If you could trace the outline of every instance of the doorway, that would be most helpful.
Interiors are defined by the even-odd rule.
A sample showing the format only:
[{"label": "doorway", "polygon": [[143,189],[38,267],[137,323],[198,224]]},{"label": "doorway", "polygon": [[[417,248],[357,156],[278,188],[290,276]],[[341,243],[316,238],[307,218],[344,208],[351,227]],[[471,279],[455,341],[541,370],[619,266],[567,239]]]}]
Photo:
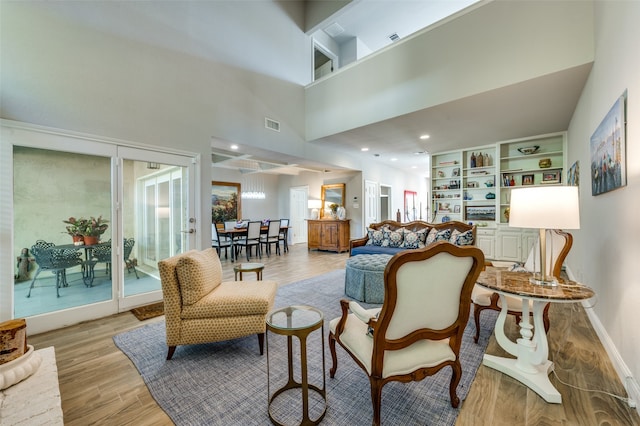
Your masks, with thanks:
[{"label": "doorway", "polygon": [[396,219],[393,215],[391,203],[392,198],[391,193],[392,189],[391,186],[380,184],[380,217],[381,221],[390,220],[394,220]]},{"label": "doorway", "polygon": [[290,220],[289,224],[290,228],[289,233],[290,243],[292,244],[307,243],[307,228],[308,208],[308,194],[309,190],[308,186],[290,187]]},{"label": "doorway", "polygon": [[[14,260],[18,254],[24,254],[25,270],[19,275],[14,261],[1,263],[0,291],[5,295],[0,302],[0,320],[27,317],[30,334],[50,330],[81,321],[103,317],[162,299],[157,264],[159,260],[194,246],[195,240],[189,231],[190,219],[193,215],[195,168],[192,157],[132,148],[86,138],[49,133],[38,129],[11,129],[3,125],[2,168],[9,171],[10,179],[4,179],[0,184],[3,205],[11,212],[0,217],[1,227],[12,231],[2,236],[2,255]],[[98,243],[73,242],[69,222],[82,223],[100,222],[108,225],[98,235]],[[156,198],[148,197],[152,191]]]},{"label": "doorway", "polygon": [[336,55],[332,54],[329,50],[320,45],[318,42],[314,41],[314,52],[313,59],[314,81],[332,73],[338,65],[337,63],[338,59]]}]

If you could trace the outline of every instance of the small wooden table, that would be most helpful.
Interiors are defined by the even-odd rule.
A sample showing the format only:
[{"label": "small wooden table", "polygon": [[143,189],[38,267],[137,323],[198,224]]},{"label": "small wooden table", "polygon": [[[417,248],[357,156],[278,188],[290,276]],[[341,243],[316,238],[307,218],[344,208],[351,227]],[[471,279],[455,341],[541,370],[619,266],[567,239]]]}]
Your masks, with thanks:
[{"label": "small wooden table", "polygon": [[262,280],[262,272],[265,265],[261,263],[239,263],[234,266],[234,277],[235,281],[238,281],[238,274],[241,281],[243,278],[243,272],[255,272],[258,281]]},{"label": "small wooden table", "polygon": [[[562,399],[560,394],[550,381],[548,375],[553,369],[553,362],[548,360],[549,347],[546,334],[544,330],[543,313],[545,305],[550,302],[561,303],[574,303],[591,298],[596,294],[588,287],[573,281],[558,279],[558,286],[547,286],[530,284],[529,279],[532,274],[527,272],[513,272],[489,266],[478,278],[477,284],[499,294],[502,308],[497,320],[495,328],[496,340],[503,349],[518,358],[514,359],[485,354],[483,360],[484,365],[502,372],[518,380],[536,392],[546,401],[552,403],[561,403]],[[522,319],[519,325],[521,337],[515,343],[505,336],[504,327],[508,309],[506,294],[522,298]],[[533,326],[530,322],[530,300],[533,306]]]}]

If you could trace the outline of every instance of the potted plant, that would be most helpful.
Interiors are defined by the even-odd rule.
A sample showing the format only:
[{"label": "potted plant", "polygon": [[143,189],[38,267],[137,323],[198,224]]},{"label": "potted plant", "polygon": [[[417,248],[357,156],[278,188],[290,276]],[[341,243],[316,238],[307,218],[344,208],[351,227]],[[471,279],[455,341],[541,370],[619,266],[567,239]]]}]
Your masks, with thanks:
[{"label": "potted plant", "polygon": [[83,238],[82,231],[86,226],[86,219],[77,219],[74,217],[70,217],[66,220],[63,220],[63,223],[67,224],[66,229],[66,233],[72,236],[73,242],[74,244],[79,245],[83,244]]},{"label": "potted plant", "polygon": [[106,231],[108,227],[107,223],[108,221],[100,216],[97,218],[93,217],[81,223],[82,229],[81,227],[80,232],[83,238],[85,245],[93,245],[98,243],[102,234]]}]

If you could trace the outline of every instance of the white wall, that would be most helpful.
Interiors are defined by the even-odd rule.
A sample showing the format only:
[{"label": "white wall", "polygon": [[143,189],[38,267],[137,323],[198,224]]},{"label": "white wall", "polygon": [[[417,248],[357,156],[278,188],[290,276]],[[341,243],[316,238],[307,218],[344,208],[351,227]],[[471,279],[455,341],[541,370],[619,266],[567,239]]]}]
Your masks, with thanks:
[{"label": "white wall", "polygon": [[[122,140],[136,144],[179,149],[201,154],[202,159],[210,158],[212,136],[304,157],[309,148],[304,141],[304,91],[301,85],[233,67],[198,56],[181,54],[169,49],[120,38],[103,31],[88,28],[58,15],[51,10],[66,5],[32,2],[2,2],[0,18],[1,62],[0,86],[2,90],[0,101],[0,117],[7,119]],[[299,69],[301,56],[310,57],[308,38],[287,14],[278,14],[278,21],[268,24],[288,29],[287,56],[280,65],[286,67],[288,60],[293,69]],[[231,22],[243,22],[246,15],[242,7],[219,10]],[[202,167],[201,198],[209,199],[211,176],[210,168]],[[274,132],[264,128],[264,116],[281,121],[281,132]],[[99,10],[107,4],[95,2],[92,12],[99,26]],[[202,203],[201,215],[206,218],[210,213],[208,203]],[[88,13],[88,9],[75,2],[66,4]],[[207,244],[209,229],[200,233],[203,244]],[[281,12],[279,5],[271,4],[271,8]],[[315,158],[322,159],[325,154],[319,151]]]},{"label": "white wall", "polygon": [[[568,164],[579,161],[580,175],[581,230],[573,232],[574,244],[567,261],[570,269],[578,280],[592,287],[597,294],[592,320],[622,377],[632,374],[636,380],[634,391],[636,400],[640,400],[640,389],[636,386],[640,375],[640,333],[636,330],[640,317],[640,275],[638,265],[640,257],[640,222],[638,215],[640,199],[640,52],[637,47],[640,36],[640,2],[626,1],[598,1],[595,5],[595,61],[589,78],[569,127]],[[627,139],[626,150],[627,186],[598,196],[591,196],[590,163],[590,137],[616,100],[626,90],[628,91],[627,108]]]},{"label": "white wall", "polygon": [[447,23],[405,40],[394,43],[393,48],[372,54],[354,66],[339,70],[332,78],[314,83],[306,88],[306,138],[312,140],[451,101],[591,62],[593,58],[592,9],[590,1],[495,1],[482,6]]}]

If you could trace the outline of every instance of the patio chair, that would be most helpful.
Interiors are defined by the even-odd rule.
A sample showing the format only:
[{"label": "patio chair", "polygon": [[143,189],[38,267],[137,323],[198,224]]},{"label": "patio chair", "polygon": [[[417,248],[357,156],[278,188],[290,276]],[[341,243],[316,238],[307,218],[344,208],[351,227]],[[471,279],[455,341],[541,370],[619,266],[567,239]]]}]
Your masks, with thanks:
[{"label": "patio chair", "polygon": [[82,254],[77,249],[73,248],[56,249],[55,243],[50,243],[43,240],[37,240],[35,244],[31,247],[31,253],[34,257],[38,267],[37,271],[33,279],[26,297],[29,298],[38,275],[43,271],[50,271],[56,275],[56,291],[57,297],[60,297],[59,289],[62,287],[67,287],[68,283],[66,277],[66,269],[83,265]]}]

